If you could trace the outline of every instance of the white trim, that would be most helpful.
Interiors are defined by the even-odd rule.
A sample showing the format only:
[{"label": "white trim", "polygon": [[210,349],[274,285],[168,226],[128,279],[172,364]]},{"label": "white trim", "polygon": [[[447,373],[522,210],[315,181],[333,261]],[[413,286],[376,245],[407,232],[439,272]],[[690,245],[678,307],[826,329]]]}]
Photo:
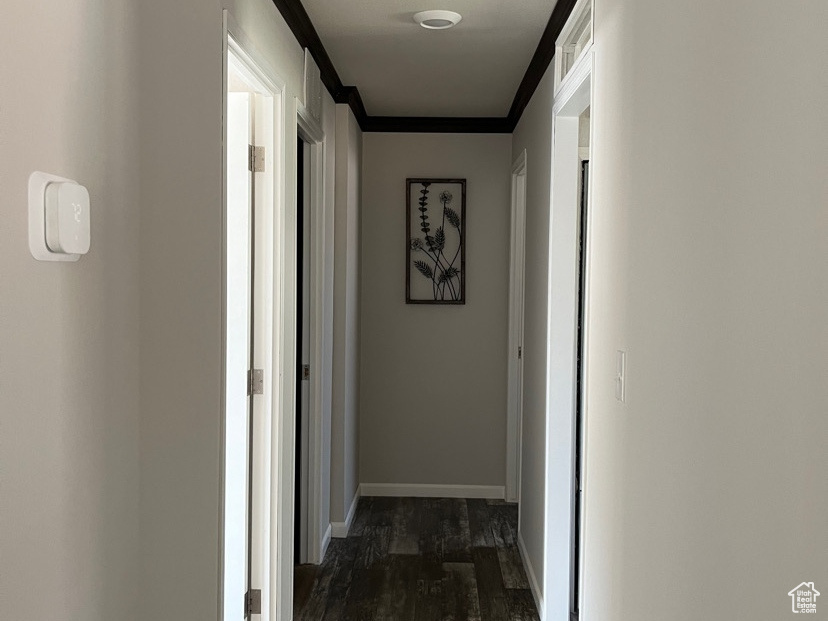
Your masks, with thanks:
[{"label": "white trim", "polygon": [[[253,232],[255,257],[254,291],[263,292],[262,299],[253,298],[254,320],[253,328],[254,344],[252,348],[253,368],[259,368],[272,375],[278,354],[273,345],[273,317],[276,300],[273,279],[275,244],[274,224],[279,204],[276,198],[276,170],[272,162],[263,173],[249,173],[253,178],[255,225]],[[263,610],[269,610],[273,603],[269,594],[265,597],[263,585],[268,584],[271,571],[272,529],[271,503],[273,462],[272,427],[275,409],[272,402],[273,382],[266,382],[263,395],[253,398],[253,487],[253,534],[251,554],[254,580],[259,579],[250,588],[263,588]],[[277,120],[281,97],[259,92],[252,95],[251,100],[254,107],[253,122],[253,143],[271,152],[275,149]],[[257,84],[261,87],[263,81],[257,80]]]},{"label": "white trim", "polygon": [[526,200],[526,167],[527,153],[525,148],[513,164],[511,182],[510,273],[509,284],[509,311],[507,345],[507,396],[506,485],[505,498],[511,502],[518,502],[520,497],[523,384],[523,357],[518,354],[524,343],[524,326],[525,236]]},{"label": "white trim", "polygon": [[[553,112],[552,190],[551,199],[552,212],[549,235],[549,302],[547,357],[547,404],[554,389],[559,400],[554,411],[547,405],[546,460],[546,512],[544,528],[543,584],[544,608],[550,618],[561,618],[569,612],[572,580],[572,535],[574,528],[574,507],[572,485],[575,462],[575,419],[577,374],[577,280],[573,289],[569,289],[569,276],[577,277],[577,243],[580,208],[579,177],[578,117],[592,105],[592,84],[594,53],[591,45],[568,74],[554,101]],[[590,230],[587,222],[587,247],[585,269],[585,313],[583,336],[586,353],[589,336]],[[584,546],[580,551],[581,587],[579,594],[582,618],[586,618],[583,606],[585,590],[584,577]],[[584,481],[582,499],[582,527],[585,522],[587,485]],[[562,261],[556,250],[571,246],[573,254]],[[563,491],[559,481],[561,476],[567,476],[567,499],[562,498]],[[553,312],[572,312],[571,326],[567,316],[553,318]],[[585,429],[589,404],[584,399],[582,415]],[[582,371],[586,372],[589,361],[588,353],[584,358]],[[594,211],[590,204],[587,214],[590,220]],[[565,575],[568,579],[564,585],[560,577]],[[586,444],[584,439],[582,445],[585,456]],[[590,174],[590,185],[594,180],[594,174]],[[568,553],[563,557],[564,544]],[[595,138],[591,132],[591,146]]]},{"label": "white trim", "polygon": [[331,524],[332,530],[332,537],[337,538],[346,538],[347,536],[355,516],[359,500],[361,497],[361,485],[356,492],[346,518],[344,522],[334,522]]},{"label": "white trim", "polygon": [[319,122],[314,118],[309,110],[302,103],[297,96],[296,100],[297,112],[297,124],[301,131],[300,133],[305,141],[312,144],[324,142],[325,138],[324,132]]},{"label": "white trim", "polygon": [[324,395],[324,340],[326,334],[332,334],[332,330],[325,330],[325,307],[326,297],[332,294],[325,289],[325,250],[329,241],[333,239],[333,233],[329,230],[327,212],[329,208],[324,199],[325,183],[325,160],[326,136],[321,126],[312,116],[309,110],[296,98],[296,118],[298,133],[307,144],[310,150],[309,184],[310,188],[310,257],[311,271],[309,275],[310,299],[310,352],[309,363],[311,370],[307,436],[308,471],[304,477],[307,487],[307,520],[306,524],[307,562],[320,565],[324,556],[323,545],[324,536],[320,522],[321,509],[325,500],[322,496],[323,425],[323,403],[330,400],[330,395]]},{"label": "white trim", "polygon": [[324,558],[332,538],[332,524],[329,524],[322,538],[321,547],[321,557],[324,561]]},{"label": "white trim", "polygon": [[361,496],[403,497],[465,498],[504,500],[505,496],[505,486],[457,485],[417,484],[387,484],[383,483],[373,484],[362,483],[360,487]]},{"label": "white trim", "polygon": [[533,566],[529,558],[524,540],[521,532],[519,530],[517,540],[518,548],[526,571],[530,586],[531,591],[538,611],[540,621],[545,620],[544,602],[543,595]]},{"label": "white trim", "polygon": [[278,95],[283,95],[286,88],[286,83],[279,73],[272,68],[265,56],[258,51],[255,45],[239,26],[231,14],[224,8],[223,13],[225,17],[225,33],[224,40],[226,48],[225,52],[232,50],[234,54],[244,61],[246,68],[250,70],[252,76],[258,81],[271,93]]},{"label": "white trim", "polygon": [[[570,15],[556,40],[556,46],[560,46],[572,36],[573,31],[587,11],[592,10],[592,0],[579,0],[571,11]],[[591,19],[590,30],[593,29],[594,18]]]},{"label": "white trim", "polygon": [[586,103],[576,96],[583,93],[581,87],[585,81],[591,79],[593,64],[592,43],[584,51],[561,84],[555,96],[553,107],[553,116],[569,116],[563,108],[576,107],[585,107],[589,105],[590,97],[588,93]]},{"label": "white trim", "polygon": [[[554,97],[561,95],[561,88],[565,83],[575,66],[588,52],[594,39],[594,11],[593,0],[578,0],[572,10],[555,43],[554,68]],[[564,48],[576,43],[571,40],[577,26],[581,24],[589,13],[589,24],[587,41],[574,60],[573,65],[567,73],[563,75],[566,52]]]},{"label": "white trim", "polygon": [[[275,532],[272,542],[275,570],[270,574],[275,613],[269,618],[275,621],[288,621],[292,618],[294,556],[293,552],[294,530],[295,433],[296,339],[296,206],[294,185],[287,182],[288,144],[295,145],[295,124],[288,123],[291,113],[289,102],[285,97],[280,120],[281,136],[276,148],[280,163],[280,208],[276,220],[277,238],[280,243],[274,268],[274,283],[279,299],[274,318],[274,340],[278,349],[278,367],[272,380],[279,390],[273,390],[277,415],[273,430],[272,443],[279,457],[274,463],[272,500],[274,520],[272,526]],[[295,154],[291,160],[295,167]]]},{"label": "white trim", "polygon": [[515,175],[526,174],[527,152],[525,148],[518,157],[513,164],[512,169],[512,174]]}]

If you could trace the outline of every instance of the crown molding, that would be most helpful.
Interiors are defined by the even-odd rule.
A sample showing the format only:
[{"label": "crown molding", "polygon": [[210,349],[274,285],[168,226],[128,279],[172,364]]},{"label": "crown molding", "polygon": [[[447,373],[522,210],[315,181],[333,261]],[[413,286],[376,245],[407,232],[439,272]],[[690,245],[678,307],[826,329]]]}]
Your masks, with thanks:
[{"label": "crown molding", "polygon": [[356,86],[342,86],[336,94],[331,93],[333,98],[336,103],[349,105],[361,129],[364,131],[367,124],[370,118],[368,115],[360,94]]},{"label": "crown molding", "polygon": [[349,105],[362,131],[368,132],[477,133],[510,133],[514,131],[525,109],[554,57],[555,43],[578,0],[558,0],[538,45],[513,100],[507,117],[409,117],[369,116],[356,86],[344,86],[317,32],[300,0],[272,0],[301,46],[309,49],[320,70],[322,82],[336,103]]},{"label": "crown molding", "polygon": [[366,124],[362,130],[368,132],[406,132],[429,133],[512,133],[508,118],[498,117],[407,117],[371,116],[366,118]]}]

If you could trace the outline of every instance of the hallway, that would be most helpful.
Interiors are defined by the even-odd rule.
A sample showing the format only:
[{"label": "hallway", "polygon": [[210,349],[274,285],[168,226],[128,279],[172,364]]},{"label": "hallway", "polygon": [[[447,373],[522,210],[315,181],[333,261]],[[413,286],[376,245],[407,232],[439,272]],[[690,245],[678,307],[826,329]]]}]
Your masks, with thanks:
[{"label": "hallway", "polygon": [[348,538],[331,540],[323,565],[296,567],[294,617],[297,621],[362,620],[427,621],[535,621],[538,617],[517,546],[518,505],[479,499],[455,499],[362,497]]},{"label": "hallway", "polygon": [[819,591],[814,618],[828,621],[828,320],[828,36],[828,0],[521,0],[445,0],[436,3],[371,0],[31,0],[7,3],[0,72],[0,474],[0,619],[80,621],[496,621],[662,621],[778,621],[803,611],[797,590]]}]

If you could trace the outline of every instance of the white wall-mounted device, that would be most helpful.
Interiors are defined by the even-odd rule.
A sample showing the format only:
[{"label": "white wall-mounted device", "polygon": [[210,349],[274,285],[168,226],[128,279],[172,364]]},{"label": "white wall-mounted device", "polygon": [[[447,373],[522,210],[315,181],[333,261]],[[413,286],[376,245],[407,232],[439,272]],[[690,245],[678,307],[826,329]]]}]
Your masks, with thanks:
[{"label": "white wall-mounted device", "polygon": [[616,399],[622,403],[626,403],[626,352],[618,349],[616,360],[617,360],[615,386]]},{"label": "white wall-mounted device", "polygon": [[71,180],[41,172],[33,172],[29,179],[29,244],[31,253],[35,259],[43,261],[76,261],[89,251],[91,239],[90,216],[90,198],[86,188]]}]

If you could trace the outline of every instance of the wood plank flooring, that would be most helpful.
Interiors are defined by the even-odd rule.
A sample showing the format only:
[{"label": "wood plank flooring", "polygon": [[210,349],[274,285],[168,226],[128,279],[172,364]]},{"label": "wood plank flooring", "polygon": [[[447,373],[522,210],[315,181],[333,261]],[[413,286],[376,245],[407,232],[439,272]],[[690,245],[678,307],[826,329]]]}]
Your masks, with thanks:
[{"label": "wood plank flooring", "polygon": [[538,616],[517,546],[517,505],[475,499],[397,498],[365,497],[360,499],[348,539],[333,539],[322,565],[296,567],[294,596],[294,621],[538,621]]}]

